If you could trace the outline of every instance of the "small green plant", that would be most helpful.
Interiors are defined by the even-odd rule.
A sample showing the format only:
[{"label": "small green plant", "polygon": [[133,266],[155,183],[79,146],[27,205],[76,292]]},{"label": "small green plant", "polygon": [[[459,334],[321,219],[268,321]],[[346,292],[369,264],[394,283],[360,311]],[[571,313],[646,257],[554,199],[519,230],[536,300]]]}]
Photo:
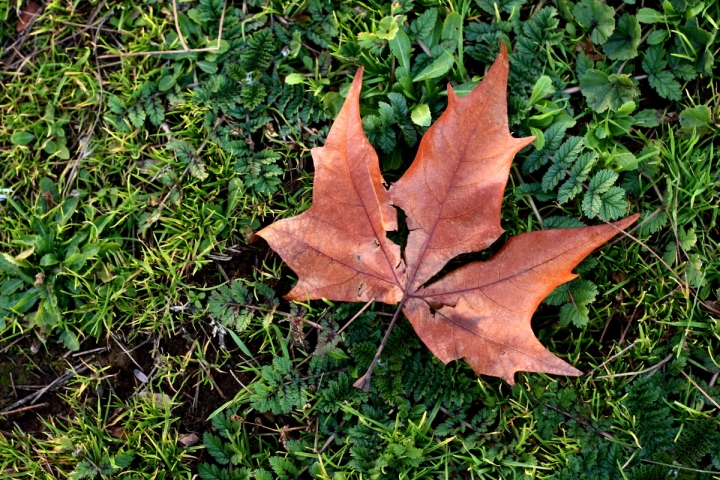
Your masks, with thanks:
[{"label": "small green plant", "polygon": [[[104,351],[66,357],[75,365],[81,358],[94,372],[88,377],[78,373],[57,398],[50,391],[28,411],[0,414],[0,476],[42,478],[191,478],[230,480],[249,478],[503,478],[642,480],[708,478],[720,472],[717,431],[718,373],[720,279],[717,74],[719,2],[694,0],[647,2],[488,0],[416,1],[246,0],[44,2],[32,27],[16,32],[18,16],[30,2],[0,0],[0,165],[0,409],[20,399],[66,363],[57,356],[91,333],[102,338],[122,326],[132,358],[143,363],[133,335],[158,339],[157,372],[142,386],[117,368]],[[378,364],[369,394],[351,387],[372,360],[389,319],[384,305],[372,304],[346,327],[361,307],[320,301],[291,306],[280,298],[294,281],[285,266],[250,238],[262,225],[303,212],[311,203],[312,147],[322,144],[358,66],[365,68],[360,113],[388,181],[402,174],[421,136],[446,106],[448,81],[461,97],[483,78],[501,42],[511,51],[509,114],[513,137],[536,136],[535,145],[522,152],[504,198],[503,228],[513,234],[544,228],[572,227],[624,208],[644,214],[632,234],[642,245],[626,238],[578,267],[579,278],[554,291],[531,322],[541,341],[564,353],[587,375],[577,381],[521,374],[515,387],[490,379],[479,381],[460,361],[445,365],[429,356],[401,318]],[[34,356],[27,333],[35,333],[49,344]],[[115,57],[108,55],[185,49],[189,52]],[[111,357],[133,363],[110,341]],[[193,431],[203,443],[187,446],[182,440]],[[81,350],[97,347],[89,337]]]},{"label": "small green plant", "polygon": [[[27,327],[37,327],[43,335],[57,334],[68,348],[75,350],[79,347],[78,330],[99,337],[104,324],[103,311],[88,301],[91,290],[107,290],[115,286],[112,264],[106,258],[120,247],[120,243],[101,236],[112,222],[113,214],[96,216],[94,208],[89,206],[79,210],[81,199],[78,195],[69,197],[55,205],[60,200],[58,191],[52,181],[46,178],[40,183],[41,191],[35,206],[27,213],[16,201],[9,200],[19,215],[30,223],[31,233],[17,237],[14,242],[23,249],[15,257],[6,252],[0,253],[0,268],[2,283],[0,287],[0,329],[17,326],[16,321],[22,318]],[[82,211],[86,220],[76,223]]]},{"label": "small green plant", "polygon": [[244,429],[241,418],[237,417],[234,408],[230,408],[212,418],[212,425],[218,435],[208,432],[203,435],[203,444],[206,450],[210,455],[214,463],[203,462],[198,465],[198,474],[202,480],[242,480],[246,479],[269,480],[273,478],[269,472],[261,468],[254,469],[250,467],[252,459],[249,438]]},{"label": "small green plant", "polygon": [[[208,301],[208,313],[220,326],[229,330],[234,339],[239,337],[235,336],[247,329],[253,319],[263,316],[262,324],[266,329],[273,320],[273,314],[279,303],[274,291],[268,286],[261,282],[251,282],[241,279],[235,279],[228,285],[224,285],[213,291]],[[248,288],[252,287],[252,293]]]}]

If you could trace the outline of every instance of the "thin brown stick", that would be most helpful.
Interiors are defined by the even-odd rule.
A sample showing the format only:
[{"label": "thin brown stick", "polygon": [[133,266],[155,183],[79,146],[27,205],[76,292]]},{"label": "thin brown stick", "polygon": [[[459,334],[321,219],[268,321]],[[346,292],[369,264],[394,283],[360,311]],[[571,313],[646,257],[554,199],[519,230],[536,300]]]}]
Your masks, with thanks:
[{"label": "thin brown stick", "polygon": [[711,387],[713,387],[715,384],[717,380],[720,375],[720,370],[718,371],[716,371],[711,378],[710,382],[707,384]]},{"label": "thin brown stick", "polygon": [[157,51],[134,52],[117,54],[109,54],[98,56],[97,59],[115,58],[137,56],[159,55],[168,54],[196,53],[201,52],[217,51],[220,50],[221,46],[222,35],[227,4],[225,3],[221,14],[220,23],[216,47],[211,47],[192,49]]},{"label": "thin brown stick", "polygon": [[77,374],[87,370],[87,366],[81,365],[77,367],[71,367],[73,370],[67,370],[63,375],[59,377],[51,383],[40,390],[23,398],[4,408],[0,413],[11,411],[11,410],[24,405],[29,402],[33,404],[44,394],[48,391],[55,388],[68,381]]},{"label": "thin brown stick", "polygon": [[111,333],[110,336],[115,342],[123,351],[134,364],[142,371],[143,367],[136,361],[135,360],[130,353],[130,351],[118,340],[114,333]]},{"label": "thin brown stick", "polygon": [[601,435],[608,439],[612,441],[616,440],[613,435],[603,431],[597,430],[594,426],[587,422],[577,417],[550,404],[546,403],[545,406],[566,416],[573,419],[579,423],[594,429]]},{"label": "thin brown stick", "polygon": [[372,299],[366,303],[345,325],[337,332],[338,336],[340,334],[347,328],[376,300]]},{"label": "thin brown stick", "polygon": [[11,385],[15,398],[18,398],[18,396],[16,388],[14,382],[14,375],[12,371],[11,370],[8,374],[11,384]]},{"label": "thin brown stick", "polygon": [[694,381],[691,377],[678,367],[676,367],[678,371],[686,377],[691,383],[696,388],[717,408],[720,410],[720,405]]},{"label": "thin brown stick", "polygon": [[434,56],[430,50],[422,40],[419,39],[415,42],[418,44],[425,54],[432,58]]},{"label": "thin brown stick", "polygon": [[5,416],[33,409],[44,407],[50,405],[47,403],[39,403],[41,404],[37,404],[24,407],[4,412],[3,411],[0,415]]},{"label": "thin brown stick", "polygon": [[188,51],[189,49],[185,41],[184,37],[180,28],[178,16],[177,11],[177,0],[172,0],[173,14],[175,26],[180,42],[184,50]]},{"label": "thin brown stick", "polygon": [[251,394],[253,394],[253,393],[248,387],[243,384],[235,374],[231,368],[229,371],[238,384],[247,392]]},{"label": "thin brown stick", "polygon": [[222,392],[212,376],[212,375],[208,367],[202,359],[198,359],[198,362],[201,368],[205,373],[213,386],[217,391],[220,396],[223,400],[227,400],[225,394]]},{"label": "thin brown stick", "polygon": [[653,371],[659,368],[670,360],[673,356],[672,352],[661,361],[657,364],[642,370],[633,372],[628,372],[608,375],[596,377],[596,379],[602,379],[629,376],[637,375]]},{"label": "thin brown stick", "polygon": [[1,354],[9,350],[12,346],[16,344],[25,337],[21,337],[23,336],[19,337],[11,343],[0,349],[0,354]]},{"label": "thin brown stick", "polygon": [[632,348],[636,345],[637,345],[638,340],[635,340],[635,341],[614,355],[609,358],[589,372],[585,375],[587,376],[591,375],[593,372],[598,370],[608,363]]},{"label": "thin brown stick", "polygon": [[632,324],[638,309],[644,298],[645,295],[643,291],[640,300],[636,305],[625,328],[622,333],[619,342],[619,346],[622,346],[625,341],[626,336]]},{"label": "thin brown stick", "polygon": [[391,332],[398,318],[406,299],[405,296],[399,304],[396,311],[377,351],[375,356],[372,361],[365,374],[358,379],[353,385],[354,387],[362,390],[368,394],[370,387],[370,381],[372,374],[384,348],[389,338]]}]

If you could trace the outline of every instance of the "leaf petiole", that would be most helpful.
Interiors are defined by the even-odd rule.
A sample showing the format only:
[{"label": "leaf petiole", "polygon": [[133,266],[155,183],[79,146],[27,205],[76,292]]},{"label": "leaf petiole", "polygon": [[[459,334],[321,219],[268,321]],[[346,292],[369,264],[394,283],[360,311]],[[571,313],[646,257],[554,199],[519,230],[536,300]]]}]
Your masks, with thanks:
[{"label": "leaf petiole", "polygon": [[398,307],[391,321],[379,347],[372,361],[364,375],[354,382],[353,386],[364,391],[366,393],[368,393],[370,388],[370,382],[373,371],[389,338],[391,332],[398,318],[407,297],[407,294],[405,294],[398,305]]}]

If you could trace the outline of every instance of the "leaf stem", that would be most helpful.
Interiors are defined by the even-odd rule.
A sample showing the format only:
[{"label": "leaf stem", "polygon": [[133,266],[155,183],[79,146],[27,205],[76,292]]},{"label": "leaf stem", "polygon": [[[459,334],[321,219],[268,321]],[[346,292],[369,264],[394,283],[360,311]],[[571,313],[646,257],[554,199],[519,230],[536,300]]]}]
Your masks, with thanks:
[{"label": "leaf stem", "polygon": [[391,332],[398,318],[404,304],[406,300],[407,294],[402,298],[378,349],[372,361],[365,374],[358,379],[353,385],[354,387],[362,390],[368,394],[370,387],[370,381],[372,374],[384,348],[389,338]]}]

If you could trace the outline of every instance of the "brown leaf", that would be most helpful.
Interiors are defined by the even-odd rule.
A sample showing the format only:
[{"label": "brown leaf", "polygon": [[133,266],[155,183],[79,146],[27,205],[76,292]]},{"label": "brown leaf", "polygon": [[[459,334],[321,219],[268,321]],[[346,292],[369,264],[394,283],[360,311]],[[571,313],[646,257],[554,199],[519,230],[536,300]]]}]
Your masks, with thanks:
[{"label": "brown leaf", "polygon": [[[636,220],[638,214],[612,224],[574,229],[537,231],[515,236],[490,261],[469,263],[428,286],[423,286],[458,254],[486,249],[504,232],[499,223],[502,199],[514,155],[534,138],[513,139],[508,129],[506,92],[509,62],[506,49],[501,42],[501,51],[485,79],[466,98],[459,99],[448,86],[449,107],[423,137],[416,158],[404,176],[387,191],[383,186],[377,156],[363,133],[358,109],[363,70],[358,71],[342,109],[332,127],[325,146],[312,150],[316,171],[312,206],[301,215],[277,222],[258,232],[298,275],[298,283],[285,298],[299,300],[326,298],[331,300],[398,303],[422,340],[443,363],[464,358],[477,373],[501,377],[513,385],[515,371],[528,371],[579,376],[580,371],[553,355],[538,342],[531,329],[531,316],[541,301],[557,286],[576,277],[571,270],[596,248]],[[385,232],[398,228],[394,204],[405,211],[410,232],[403,259],[399,247],[388,239]]]},{"label": "brown leaf", "polygon": [[462,253],[484,250],[503,233],[500,223],[500,209],[511,163],[516,153],[534,140],[534,137],[515,139],[509,133],[506,100],[506,88],[509,65],[506,49],[501,41],[501,52],[485,79],[466,97],[461,99],[448,87],[448,108],[423,137],[416,157],[412,165],[391,190],[393,203],[406,213],[410,232],[405,254],[409,287],[414,290],[438,273],[449,260]]},{"label": "brown leaf", "polygon": [[16,31],[19,32],[23,30],[29,26],[34,20],[38,13],[41,8],[39,4],[33,1],[29,1],[20,15],[16,27]]},{"label": "brown leaf", "polygon": [[[418,298],[411,298],[403,310],[419,336],[437,358],[445,363],[463,357],[477,373],[502,377],[512,385],[515,371],[525,371],[577,375],[581,372],[553,355],[540,344],[531,330],[531,318],[538,305],[555,287],[576,277],[571,271],[593,250],[638,219],[636,215],[613,224],[583,228],[532,232],[514,236],[489,262],[473,262],[452,272],[439,281],[417,292]],[[432,316],[427,302],[435,302],[445,305]]]},{"label": "brown leaf", "polygon": [[300,300],[324,298],[341,301],[367,302],[372,299],[392,304],[400,301],[403,293],[404,271],[399,248],[386,237],[386,231],[397,229],[397,214],[390,201],[390,195],[384,187],[377,156],[363,132],[359,111],[359,98],[362,81],[362,69],[354,80],[344,104],[329,133],[325,146],[312,150],[315,171],[313,201],[310,209],[295,217],[281,220],[258,232],[299,276],[299,282],[286,297],[291,300]]}]

